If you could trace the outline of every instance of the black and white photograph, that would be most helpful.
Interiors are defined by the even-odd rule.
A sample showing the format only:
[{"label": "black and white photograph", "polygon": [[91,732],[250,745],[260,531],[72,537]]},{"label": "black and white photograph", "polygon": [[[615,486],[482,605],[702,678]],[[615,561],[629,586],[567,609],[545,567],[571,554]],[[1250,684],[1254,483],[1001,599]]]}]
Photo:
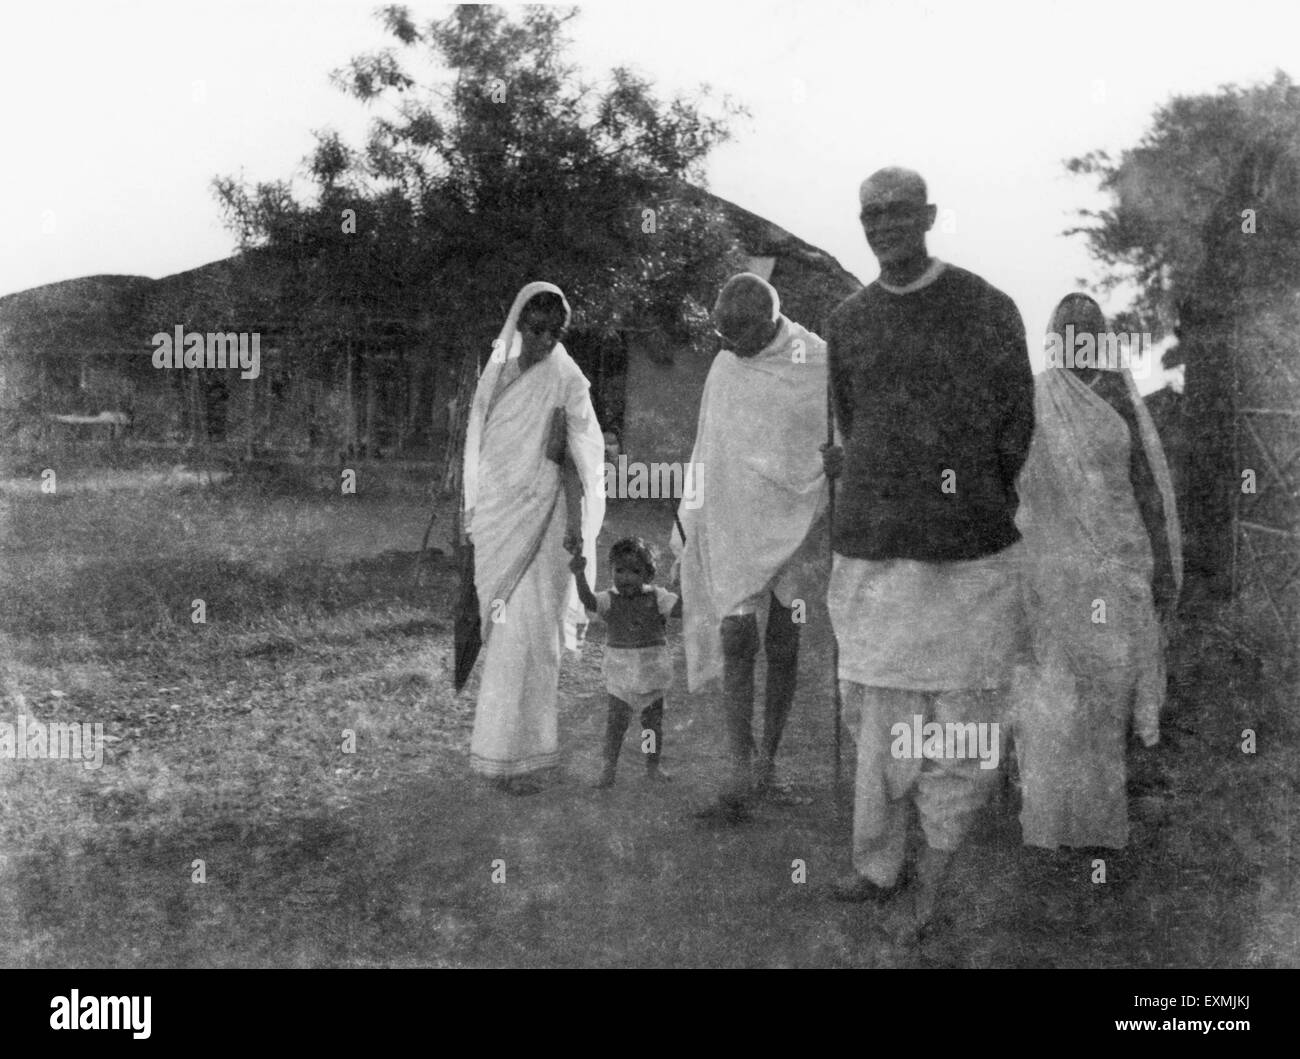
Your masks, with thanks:
[{"label": "black and white photograph", "polygon": [[[1300,9],[1291,1],[636,0],[575,5],[77,1],[7,5],[0,15],[0,175],[7,250],[0,258],[0,967],[19,970],[468,969],[1252,970],[1300,966]],[[1250,1034],[1250,995],[1207,987],[1128,996],[1097,1012],[1109,1030]],[[148,1037],[150,1008],[63,977],[40,1025]]]}]

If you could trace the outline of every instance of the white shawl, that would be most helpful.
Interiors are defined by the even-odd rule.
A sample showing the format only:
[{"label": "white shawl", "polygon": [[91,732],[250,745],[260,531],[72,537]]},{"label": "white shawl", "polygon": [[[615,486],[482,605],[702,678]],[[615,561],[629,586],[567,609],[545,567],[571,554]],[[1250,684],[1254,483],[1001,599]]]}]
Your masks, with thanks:
[{"label": "white shawl", "polygon": [[801,545],[826,499],[826,484],[819,446],[826,440],[827,362],[825,344],[818,336],[783,316],[775,339],[755,357],[743,358],[723,349],[716,355],[703,390],[692,459],[700,504],[693,508],[684,503],[678,511],[686,539],[684,548],[675,528],[672,547],[681,557],[684,641],[690,690],[695,691],[722,672],[721,619],[772,582]]},{"label": "white shawl", "polygon": [[[475,549],[475,581],[478,591],[485,644],[493,624],[493,610],[507,603],[519,579],[537,557],[541,541],[557,505],[564,502],[560,467],[544,455],[554,409],[565,409],[568,451],[578,470],[583,487],[582,520],[583,554],[588,557],[587,575],[593,584],[596,576],[596,540],[604,515],[604,441],[590,398],[588,381],[562,345],[506,386],[493,405],[492,400],[502,370],[520,355],[522,344],[516,325],[525,303],[542,292],[564,294],[550,283],[530,283],[519,292],[479,379],[469,415],[464,458],[464,523]],[[570,578],[563,617],[566,647],[577,649],[587,619]],[[566,556],[545,556],[545,561],[567,562]],[[565,300],[566,325],[570,308]]]}]

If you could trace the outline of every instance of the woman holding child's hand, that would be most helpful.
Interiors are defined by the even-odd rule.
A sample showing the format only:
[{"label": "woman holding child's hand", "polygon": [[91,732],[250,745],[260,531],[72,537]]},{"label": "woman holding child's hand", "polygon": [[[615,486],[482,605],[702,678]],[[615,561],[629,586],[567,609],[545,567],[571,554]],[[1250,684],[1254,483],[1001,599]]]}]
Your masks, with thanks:
[{"label": "woman holding child's hand", "polygon": [[603,473],[604,440],[590,398],[590,384],[560,342],[571,315],[562,291],[548,283],[531,283],[518,293],[476,390],[465,442],[465,529],[475,545],[475,572],[485,657],[471,745],[471,768],[510,793],[525,794],[542,790],[541,775],[558,764],[557,697],[561,635],[567,647],[579,647],[578,629],[587,622],[563,555],[592,551],[604,514]]}]

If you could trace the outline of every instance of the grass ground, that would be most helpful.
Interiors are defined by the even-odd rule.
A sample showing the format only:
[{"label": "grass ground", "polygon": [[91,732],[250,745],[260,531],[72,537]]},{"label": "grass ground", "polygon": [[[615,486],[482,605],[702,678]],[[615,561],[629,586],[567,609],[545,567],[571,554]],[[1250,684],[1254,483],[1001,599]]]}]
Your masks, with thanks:
[{"label": "grass ground", "polygon": [[[1020,847],[1012,789],[990,808],[961,855],[944,901],[952,926],[920,949],[897,947],[884,933],[880,909],[827,902],[823,887],[845,868],[849,822],[832,801],[826,615],[813,604],[805,632],[800,691],[782,752],[783,776],[814,797],[807,806],[766,808],[745,829],[701,831],[688,814],[711,795],[722,760],[717,697],[670,689],[664,762],[676,780],[659,788],[643,782],[630,738],[617,787],[592,792],[604,711],[599,635],[580,661],[565,661],[560,690],[564,781],[535,798],[509,799],[470,780],[466,767],[477,675],[459,697],[450,691],[450,612],[457,576],[446,556],[434,555],[419,586],[411,569],[431,508],[422,496],[361,476],[355,497],[265,475],[205,483],[175,475],[138,489],[130,481],[61,471],[56,495],[13,481],[0,483],[0,670],[5,702],[0,718],[102,722],[107,743],[103,767],[90,771],[71,761],[0,760],[0,962],[10,966],[1069,966],[1300,966],[1295,852],[1298,741],[1292,689],[1268,659],[1260,674],[1239,667],[1225,620],[1189,627],[1173,659],[1174,693],[1160,751],[1136,776],[1131,850],[1107,859],[1107,883],[1092,883],[1092,856],[1040,854]],[[671,516],[660,507],[613,503],[602,541],[630,532],[666,541]],[[1242,729],[1257,731],[1258,753],[1241,753]],[[432,543],[445,547],[449,513],[441,512]],[[194,599],[205,601],[207,623],[191,622]],[[356,753],[343,753],[344,729],[355,732]],[[504,861],[505,882],[492,882],[495,861]]]}]

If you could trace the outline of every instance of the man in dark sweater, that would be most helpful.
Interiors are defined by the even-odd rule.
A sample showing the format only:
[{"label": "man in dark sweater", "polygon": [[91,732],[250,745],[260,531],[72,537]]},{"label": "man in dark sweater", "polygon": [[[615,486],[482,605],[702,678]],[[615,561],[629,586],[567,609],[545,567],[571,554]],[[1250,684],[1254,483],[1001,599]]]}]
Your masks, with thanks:
[{"label": "man in dark sweater", "polygon": [[[1015,479],[1025,459],[1033,426],[1033,386],[1023,324],[1013,301],[976,275],[928,256],[925,240],[937,214],[918,173],[890,168],[870,176],[860,190],[863,231],[880,264],[880,279],[841,304],[830,318],[827,355],[841,447],[827,448],[826,471],[841,482],[832,535],[834,559],[828,602],[839,646],[839,670],[846,722],[858,746],[852,876],[833,889],[839,900],[879,900],[902,888],[909,798],[915,800],[926,842],[917,862],[914,913],[905,926],[918,932],[930,921],[947,864],[994,783],[1006,691],[1024,646],[1019,593]],[[916,734],[932,724],[949,737],[941,745]]]}]

